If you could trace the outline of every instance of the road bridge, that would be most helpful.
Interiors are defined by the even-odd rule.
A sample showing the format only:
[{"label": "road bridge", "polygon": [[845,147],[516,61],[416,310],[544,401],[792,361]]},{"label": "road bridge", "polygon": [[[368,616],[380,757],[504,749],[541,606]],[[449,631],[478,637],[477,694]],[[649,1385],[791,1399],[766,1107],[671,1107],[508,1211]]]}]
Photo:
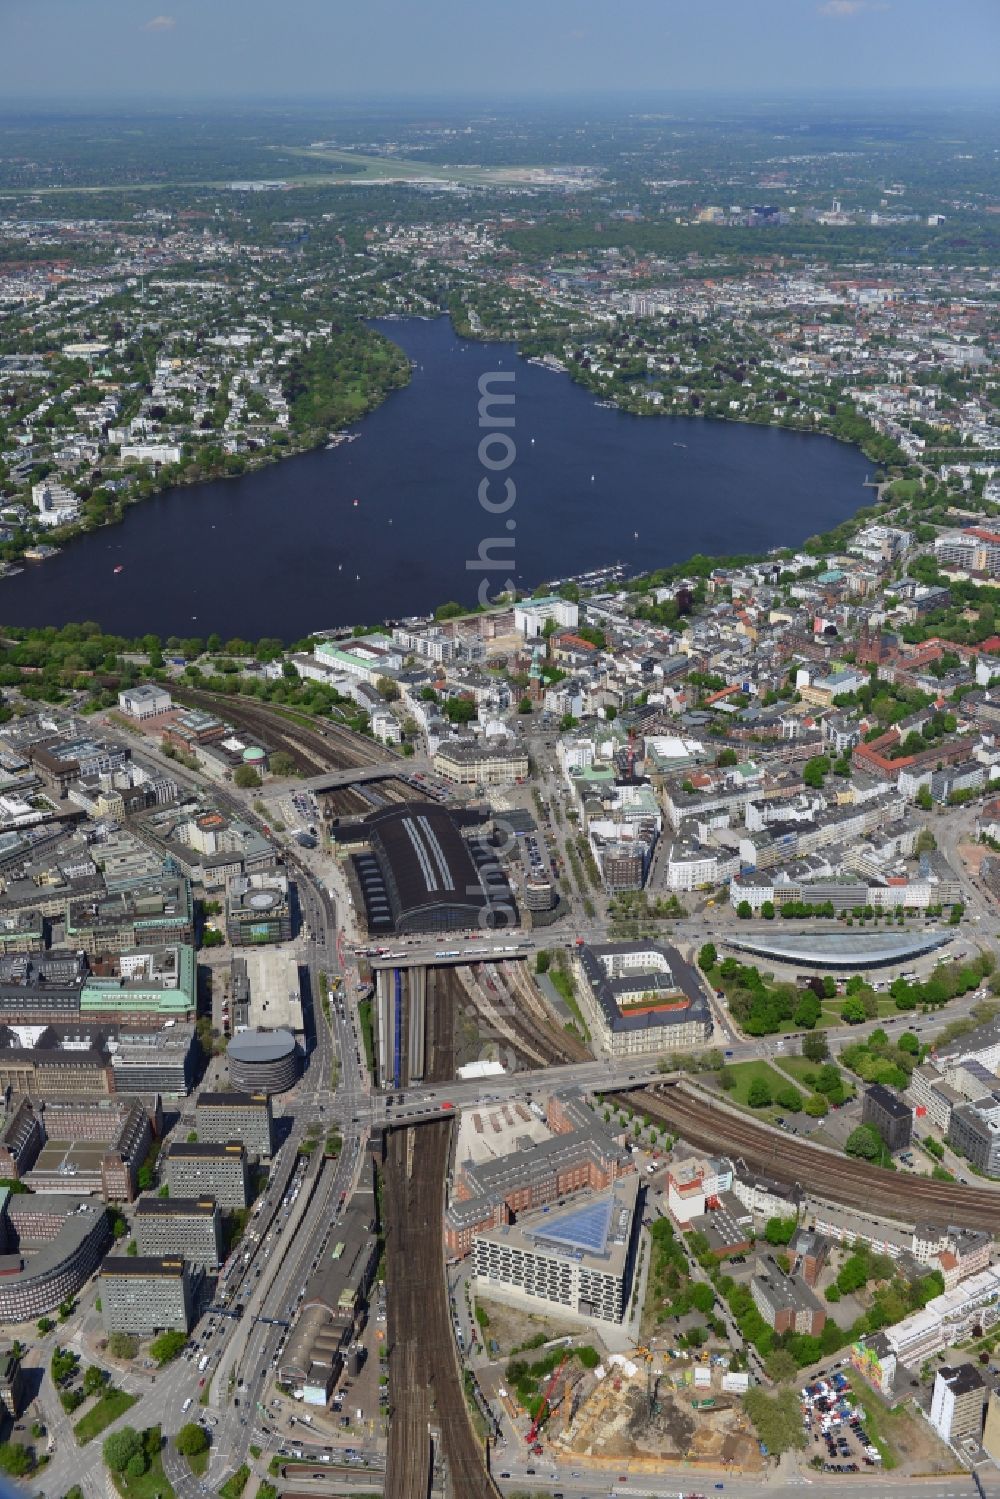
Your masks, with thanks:
[{"label": "road bridge", "polygon": [[547,1067],[424,1086],[410,1086],[396,1093],[380,1092],[373,1095],[371,1101],[371,1121],[374,1128],[394,1128],[445,1117],[459,1109],[515,1100],[528,1100],[565,1087],[577,1087],[586,1092],[611,1093],[641,1088],[650,1084],[674,1082],[683,1074],[676,1071],[661,1071],[661,1059],[653,1057],[625,1062],[597,1061]]}]

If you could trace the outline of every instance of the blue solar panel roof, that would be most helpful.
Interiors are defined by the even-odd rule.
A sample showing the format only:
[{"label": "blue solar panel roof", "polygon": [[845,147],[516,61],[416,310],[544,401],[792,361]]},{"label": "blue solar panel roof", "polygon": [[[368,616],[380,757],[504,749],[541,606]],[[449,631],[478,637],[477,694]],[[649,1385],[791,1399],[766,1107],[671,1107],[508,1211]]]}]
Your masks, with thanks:
[{"label": "blue solar panel roof", "polygon": [[533,1230],[533,1236],[551,1243],[597,1255],[605,1252],[614,1204],[613,1195],[556,1216],[547,1218],[544,1224]]}]

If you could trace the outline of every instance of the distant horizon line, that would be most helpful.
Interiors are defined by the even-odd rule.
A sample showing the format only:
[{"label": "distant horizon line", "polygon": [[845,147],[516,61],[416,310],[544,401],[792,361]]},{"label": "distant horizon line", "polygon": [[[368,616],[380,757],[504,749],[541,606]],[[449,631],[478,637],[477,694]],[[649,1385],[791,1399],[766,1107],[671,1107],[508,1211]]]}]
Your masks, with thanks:
[{"label": "distant horizon line", "polygon": [[818,107],[833,100],[860,101],[886,105],[889,101],[936,99],[963,106],[987,104],[1000,113],[995,89],[987,84],[972,88],[958,84],[918,84],[840,86],[818,89],[807,85],[746,90],[707,87],[567,90],[560,92],[529,90],[489,94],[461,90],[382,94],[376,91],[295,94],[283,93],[183,94],[145,90],[140,93],[62,95],[58,98],[48,95],[7,93],[0,106],[0,119],[28,108],[67,113],[83,109],[99,111],[127,108],[197,107],[215,111],[234,106],[264,108],[398,107],[444,105],[475,106],[481,111],[529,102],[552,109],[577,104],[675,105],[728,100],[735,105],[764,105],[791,101]]}]

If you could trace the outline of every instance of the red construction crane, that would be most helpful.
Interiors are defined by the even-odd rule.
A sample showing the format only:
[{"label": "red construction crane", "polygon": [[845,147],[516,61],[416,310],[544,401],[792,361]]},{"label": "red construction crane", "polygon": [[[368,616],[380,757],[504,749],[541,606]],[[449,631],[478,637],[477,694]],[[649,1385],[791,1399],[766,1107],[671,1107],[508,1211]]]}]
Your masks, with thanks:
[{"label": "red construction crane", "polygon": [[563,1368],[569,1357],[567,1352],[562,1358],[553,1372],[545,1388],[538,1414],[527,1436],[527,1442],[530,1447],[534,1445],[542,1425],[549,1413],[549,1401],[555,1390],[556,1384]]}]

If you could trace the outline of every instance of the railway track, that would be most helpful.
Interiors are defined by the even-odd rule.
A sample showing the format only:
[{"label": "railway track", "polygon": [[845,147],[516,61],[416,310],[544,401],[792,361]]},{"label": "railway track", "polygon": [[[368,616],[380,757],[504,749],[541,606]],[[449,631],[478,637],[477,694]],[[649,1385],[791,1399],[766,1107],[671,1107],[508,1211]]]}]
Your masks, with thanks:
[{"label": "railway track", "polygon": [[329,770],[344,770],[379,764],[389,758],[389,752],[357,733],[324,719],[321,729],[298,723],[272,708],[246,698],[185,687],[174,687],[171,692],[178,702],[215,713],[261,737],[271,748],[284,750],[294,758],[299,769],[313,774]]},{"label": "railway track", "polygon": [[[443,1222],[444,1192],[451,1142],[451,1121],[444,1120],[390,1133],[385,1171],[386,1265],[388,1301],[389,1373],[392,1413],[389,1425],[385,1499],[427,1499],[431,1477],[431,1429],[438,1431],[448,1468],[451,1492],[458,1499],[498,1499],[497,1491],[485,1469],[484,1452],[470,1422],[451,1324],[444,1268]],[[448,970],[433,972],[428,981],[427,1081],[443,1082],[453,1077],[453,1001],[448,989],[455,976]]]},{"label": "railway track", "polygon": [[504,962],[500,966],[501,975],[511,995],[521,1000],[512,1017],[515,1027],[529,1036],[542,1051],[549,1066],[560,1062],[592,1061],[592,1054],[583,1041],[571,1032],[562,1030],[551,1017],[540,994],[532,982],[525,963]]},{"label": "railway track", "polygon": [[636,1091],[624,1096],[637,1111],[651,1115],[694,1146],[742,1157],[747,1163],[783,1182],[800,1185],[814,1195],[870,1212],[874,1208],[909,1223],[919,1220],[959,1224],[1000,1234],[1000,1192],[897,1173],[840,1155],[830,1148],[804,1142],[752,1120],[742,1118],[710,1100],[695,1095],[681,1083]]}]

